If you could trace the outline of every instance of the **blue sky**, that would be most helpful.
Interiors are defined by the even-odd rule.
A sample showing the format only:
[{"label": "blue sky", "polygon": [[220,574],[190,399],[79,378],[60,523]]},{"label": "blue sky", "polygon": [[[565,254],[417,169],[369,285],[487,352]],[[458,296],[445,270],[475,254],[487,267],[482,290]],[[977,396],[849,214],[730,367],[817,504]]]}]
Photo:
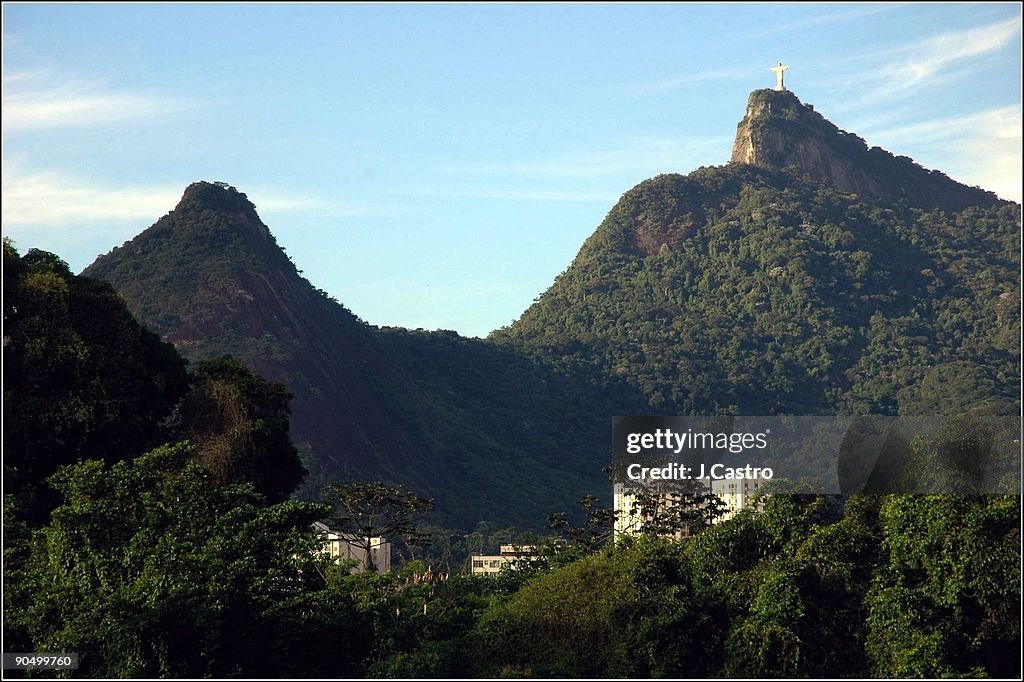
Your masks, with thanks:
[{"label": "blue sky", "polygon": [[7,4],[3,6],[3,231],[22,251],[35,247],[57,252],[77,271],[138,233],[174,207],[187,183],[200,179],[227,181],[245,193],[306,277],[372,324],[447,329],[479,336],[513,321],[571,260],[623,192],[650,176],[725,163],[750,90],[774,86],[773,63],[789,63],[786,86],[840,127],[884,148],[1019,202],[1021,187],[1021,8],[1012,4],[303,4]]}]

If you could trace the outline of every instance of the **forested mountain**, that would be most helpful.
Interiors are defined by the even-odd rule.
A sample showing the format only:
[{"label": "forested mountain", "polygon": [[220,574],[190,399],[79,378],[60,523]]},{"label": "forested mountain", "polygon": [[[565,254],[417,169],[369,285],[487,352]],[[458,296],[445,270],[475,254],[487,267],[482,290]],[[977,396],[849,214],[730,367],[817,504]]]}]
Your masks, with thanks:
[{"label": "forested mountain", "polygon": [[877,148],[868,149],[862,139],[838,129],[787,91],[758,90],[751,94],[729,166],[700,169],[688,175],[664,175],[645,181],[625,194],[554,285],[512,325],[490,337],[546,358],[571,358],[607,375],[622,377],[649,399],[651,408],[661,413],[816,414],[848,413],[947,414],[968,410],[989,413],[1018,413],[1020,384],[1020,207]]},{"label": "forested mountain", "polygon": [[648,180],[626,194],[552,287],[510,327],[491,337],[549,358],[568,356],[593,365],[596,371],[625,378],[661,413],[816,414],[851,412],[894,414],[942,414],[965,409],[1014,413],[1019,389],[1019,207],[1011,204],[949,212],[867,202],[796,174],[737,164]]},{"label": "forested mountain", "polygon": [[223,184],[199,182],[189,186],[176,208],[131,242],[101,258],[82,273],[114,284],[138,318],[193,360],[231,353],[262,375],[284,382],[294,393],[295,438],[299,444],[318,443],[342,430],[349,436],[337,446],[344,456],[319,448],[320,455],[334,462],[339,471],[366,469],[374,451],[387,452],[386,461],[397,468],[410,455],[412,446],[404,431],[393,429],[386,419],[385,399],[377,389],[402,383],[382,354],[376,335],[352,313],[304,280],[258,216],[245,195]]},{"label": "forested mountain", "polygon": [[283,383],[294,393],[292,432],[309,474],[301,494],[317,499],[323,484],[331,480],[384,479],[405,484],[422,495],[436,498],[439,521],[468,529],[481,519],[536,528],[585,492],[605,489],[609,421],[598,415],[642,409],[647,401],[615,379],[577,378],[572,370],[556,373],[534,359],[480,340],[462,338],[451,332],[432,333],[372,328],[303,278],[259,218],[247,197],[226,184],[199,182],[188,187],[177,207],[132,241],[97,260],[82,274],[112,283],[138,317],[193,361],[231,354],[261,375]]},{"label": "forested mountain", "polygon": [[83,273],[112,283],[141,321],[195,360],[230,352],[260,374],[285,383],[295,394],[292,431],[311,473],[304,491],[313,496],[326,480],[385,478],[435,498],[448,523],[465,527],[483,519],[535,527],[585,493],[606,494],[610,417],[626,414],[1016,413],[1020,406],[1020,207],[875,148],[840,130],[787,92],[755,91],[738,129],[733,164],[649,179],[623,195],[569,267],[519,320],[482,341],[447,333],[372,328],[304,279],[276,243],[245,195],[222,183],[194,183],[174,210],[129,243],[100,258]]}]

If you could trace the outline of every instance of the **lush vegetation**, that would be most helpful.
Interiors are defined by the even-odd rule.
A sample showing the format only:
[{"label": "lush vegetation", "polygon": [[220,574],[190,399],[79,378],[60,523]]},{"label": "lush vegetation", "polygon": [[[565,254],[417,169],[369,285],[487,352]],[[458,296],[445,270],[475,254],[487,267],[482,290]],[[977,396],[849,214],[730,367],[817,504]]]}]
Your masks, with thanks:
[{"label": "lush vegetation", "polygon": [[[55,256],[36,252],[21,257],[7,244],[6,361],[20,380],[5,387],[5,410],[21,417],[4,424],[9,444],[32,442],[32,451],[13,449],[4,501],[4,641],[10,650],[78,652],[82,663],[74,675],[100,677],[176,677],[813,676],[1015,676],[1020,671],[1020,495],[834,496],[777,493],[766,499],[763,513],[746,512],[713,526],[712,514],[670,518],[650,527],[670,533],[674,524],[686,525],[694,535],[672,543],[652,534],[610,543],[612,514],[593,497],[582,499],[584,515],[555,514],[535,559],[518,562],[498,577],[465,575],[449,534],[427,532],[414,521],[431,503],[399,489],[377,484],[328,485],[324,504],[285,499],[302,477],[298,454],[288,438],[288,393],[228,357],[202,363],[190,374],[174,350],[138,328],[109,287],[70,274]],[[363,534],[387,524],[421,552],[390,574],[352,573],[350,564],[328,560],[310,524],[333,517]],[[79,386],[95,387],[101,405],[117,396],[149,396],[142,423],[120,402],[125,421],[120,431],[82,422],[94,413],[67,410],[83,401]],[[962,467],[965,426],[955,426],[938,442],[913,442],[906,466],[915,467],[919,449],[944,447]],[[482,522],[463,541],[473,548],[526,538]],[[125,376],[93,358],[115,358],[135,371]],[[73,296],[90,311],[84,320],[65,303]],[[467,341],[430,334],[427,340],[457,347]],[[120,321],[91,336],[90,320]],[[25,465],[30,452],[56,453],[48,459]],[[430,552],[421,546],[428,536],[443,545]]]},{"label": "lush vegetation", "polygon": [[[481,341],[452,333],[372,328],[303,278],[242,194],[221,183],[192,184],[175,211],[77,276],[55,255],[4,246],[4,632],[7,651],[79,652],[79,675],[99,677],[867,677],[1020,676],[1021,495],[980,495],[973,484],[995,476],[1002,491],[1020,484],[1001,457],[1020,428],[990,438],[976,430],[974,416],[1020,414],[1020,209],[863,144],[807,110],[776,108],[785,135],[825,136],[829,148],[890,189],[871,199],[840,191],[798,167],[732,165],[652,178],[624,195],[569,267],[518,321]],[[604,506],[611,416],[655,414],[838,415],[957,415],[936,438],[883,443],[901,456],[867,478],[871,493],[908,479],[962,494],[797,494],[775,489],[759,514],[748,510],[718,524],[714,498],[660,517],[646,535],[612,542],[613,512]],[[361,539],[394,533],[396,571],[382,575],[328,559],[311,524],[325,519]],[[468,553],[494,551],[499,543],[537,544],[538,552],[495,577],[466,575]],[[836,464],[801,451],[786,473],[815,475]],[[663,537],[685,528],[689,537],[671,543]]]},{"label": "lush vegetation", "polygon": [[286,385],[294,397],[291,425],[295,443],[309,476],[299,493],[304,499],[319,500],[322,487],[332,480],[386,480],[404,485],[416,494],[437,500],[434,524],[469,532],[479,521],[535,529],[566,500],[603,487],[608,415],[645,409],[646,399],[618,378],[579,374],[566,364],[557,372],[537,360],[481,340],[463,338],[454,333],[371,328],[305,280],[276,243],[244,194],[206,182],[189,186],[178,206],[139,237],[99,259],[83,273],[113,283],[137,317],[195,362],[230,354],[259,374]]},{"label": "lush vegetation", "polygon": [[161,422],[188,388],[185,364],[173,347],[142,327],[132,316],[109,284],[73,275],[66,264],[53,254],[32,250],[21,257],[5,239],[4,252],[4,492],[17,495],[23,508],[37,518],[45,518],[57,499],[39,484],[60,466],[89,458],[115,461],[137,454],[159,443],[164,435]]},{"label": "lush vegetation", "polygon": [[[515,593],[490,605],[466,641],[481,651],[473,674],[591,677],[784,677],[1014,675],[1019,669],[1019,564],[1019,497],[854,497],[846,500],[808,495],[772,497],[762,514],[748,512],[676,544],[648,537],[601,551],[547,573],[537,574]],[[958,551],[945,544],[969,537],[968,549]]]},{"label": "lush vegetation", "polygon": [[291,395],[281,385],[254,375],[241,363],[229,356],[199,363],[194,376],[192,388],[180,407],[181,435],[197,445],[199,462],[222,484],[248,482],[271,501],[284,501],[307,475],[289,435],[290,405]]},{"label": "lush vegetation", "polygon": [[513,326],[494,333],[494,340],[555,364],[589,365],[595,375],[620,377],[649,400],[648,409],[661,414],[949,414],[967,411],[1000,414],[1019,413],[1019,283],[1020,211],[1016,204],[967,209],[958,214],[868,203],[793,174],[735,165],[701,170],[687,176],[665,175],[646,181],[625,195],[565,272]]},{"label": "lush vegetation", "polygon": [[[733,165],[650,179],[624,195],[570,266],[517,322],[482,341],[451,333],[370,328],[301,277],[241,193],[202,182],[191,186],[177,208],[135,240],[99,259],[87,272],[113,283],[143,322],[174,342],[192,361],[230,353],[263,375],[285,384],[294,395],[293,431],[308,477],[299,494],[314,501],[330,479],[394,481],[437,501],[434,523],[465,532],[481,521],[537,529],[560,502],[603,490],[609,416],[629,414],[1012,414],[1020,411],[1019,206],[993,202],[955,212],[914,207],[921,203],[867,201],[790,170]],[[792,475],[819,475],[833,463],[803,459],[787,467]]]},{"label": "lush vegetation", "polygon": [[345,675],[344,665],[359,661],[358,651],[340,652],[312,668],[308,656],[325,640],[359,641],[358,623],[350,619],[350,602],[324,591],[312,563],[314,536],[309,525],[323,515],[325,509],[309,503],[286,502],[272,505],[249,484],[222,484],[197,462],[188,444],[164,446],[137,458],[110,466],[94,460],[60,469],[49,481],[65,497],[47,525],[6,544],[5,570],[6,641],[19,644],[18,650],[80,652],[79,676],[132,678],[157,676],[194,677]]},{"label": "lush vegetation", "polygon": [[38,650],[82,652],[81,676],[407,677],[839,677],[1015,676],[1020,670],[1020,497],[1016,496],[905,496],[836,498],[811,495],[774,495],[762,514],[747,512],[678,543],[647,536],[591,549],[550,543],[544,560],[493,577],[451,574],[416,560],[389,574],[349,574],[346,564],[329,564],[315,548],[308,524],[326,511],[322,506],[294,501],[271,505],[248,485],[219,485],[191,456],[188,446],[177,444],[110,466],[94,461],[62,469],[51,481],[66,497],[46,526],[30,533],[8,530],[6,639]]}]

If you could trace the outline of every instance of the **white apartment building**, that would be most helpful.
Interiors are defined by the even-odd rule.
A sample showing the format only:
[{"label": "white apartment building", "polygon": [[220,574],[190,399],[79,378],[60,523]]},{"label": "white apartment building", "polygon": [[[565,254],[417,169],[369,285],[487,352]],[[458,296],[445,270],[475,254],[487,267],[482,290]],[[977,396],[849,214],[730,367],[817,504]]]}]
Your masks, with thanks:
[{"label": "white apartment building", "polygon": [[502,569],[518,559],[535,559],[536,547],[533,545],[522,545],[504,544],[499,547],[499,555],[489,555],[475,554],[471,555],[471,574],[497,575]]},{"label": "white apartment building", "polygon": [[[717,479],[701,478],[696,480],[722,500],[725,506],[725,513],[716,519],[714,523],[719,523],[734,516],[739,510],[752,506],[755,495],[766,481],[760,478],[746,479]],[[645,522],[644,513],[639,506],[636,494],[626,490],[622,484],[616,483],[613,487],[613,508],[615,512],[614,537],[621,534],[634,535],[641,531]],[[671,506],[680,503],[682,497],[678,493],[666,492],[660,495],[657,503]],[[685,538],[689,534],[684,530],[675,534],[675,539]],[[757,511],[763,511],[763,502],[758,502]],[[658,483],[652,483],[648,486],[654,486]]]},{"label": "white apartment building", "polygon": [[[711,481],[711,491],[725,502],[726,512],[715,522],[721,522],[734,516],[739,510],[749,507],[753,504],[754,495],[759,491],[766,480],[759,478],[751,479],[718,479]],[[757,511],[763,511],[763,500],[757,504]]]},{"label": "white apartment building", "polygon": [[[365,548],[352,543],[358,538],[352,535],[341,533],[331,529],[325,524],[318,522],[314,522],[314,527],[322,534],[325,547],[332,559],[342,560],[355,559],[358,563],[353,572],[364,572],[368,569],[367,552]],[[391,568],[391,544],[382,537],[373,537],[370,541],[369,557],[375,570],[380,573],[388,573]],[[365,539],[361,539],[359,545],[365,544]]]}]

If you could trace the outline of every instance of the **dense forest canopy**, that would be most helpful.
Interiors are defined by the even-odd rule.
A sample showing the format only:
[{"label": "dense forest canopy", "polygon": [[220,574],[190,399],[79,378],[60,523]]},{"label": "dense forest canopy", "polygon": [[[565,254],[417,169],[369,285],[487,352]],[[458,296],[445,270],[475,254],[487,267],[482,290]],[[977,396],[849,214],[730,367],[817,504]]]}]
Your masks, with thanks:
[{"label": "dense forest canopy", "polygon": [[968,209],[958,214],[868,203],[794,174],[736,165],[650,179],[627,193],[581,250],[575,261],[517,322],[491,337],[561,363],[570,359],[593,366],[594,371],[623,378],[646,396],[652,409],[663,414],[949,414],[965,411],[1010,415],[1019,412],[1019,282],[1020,210],[1014,204]]}]

